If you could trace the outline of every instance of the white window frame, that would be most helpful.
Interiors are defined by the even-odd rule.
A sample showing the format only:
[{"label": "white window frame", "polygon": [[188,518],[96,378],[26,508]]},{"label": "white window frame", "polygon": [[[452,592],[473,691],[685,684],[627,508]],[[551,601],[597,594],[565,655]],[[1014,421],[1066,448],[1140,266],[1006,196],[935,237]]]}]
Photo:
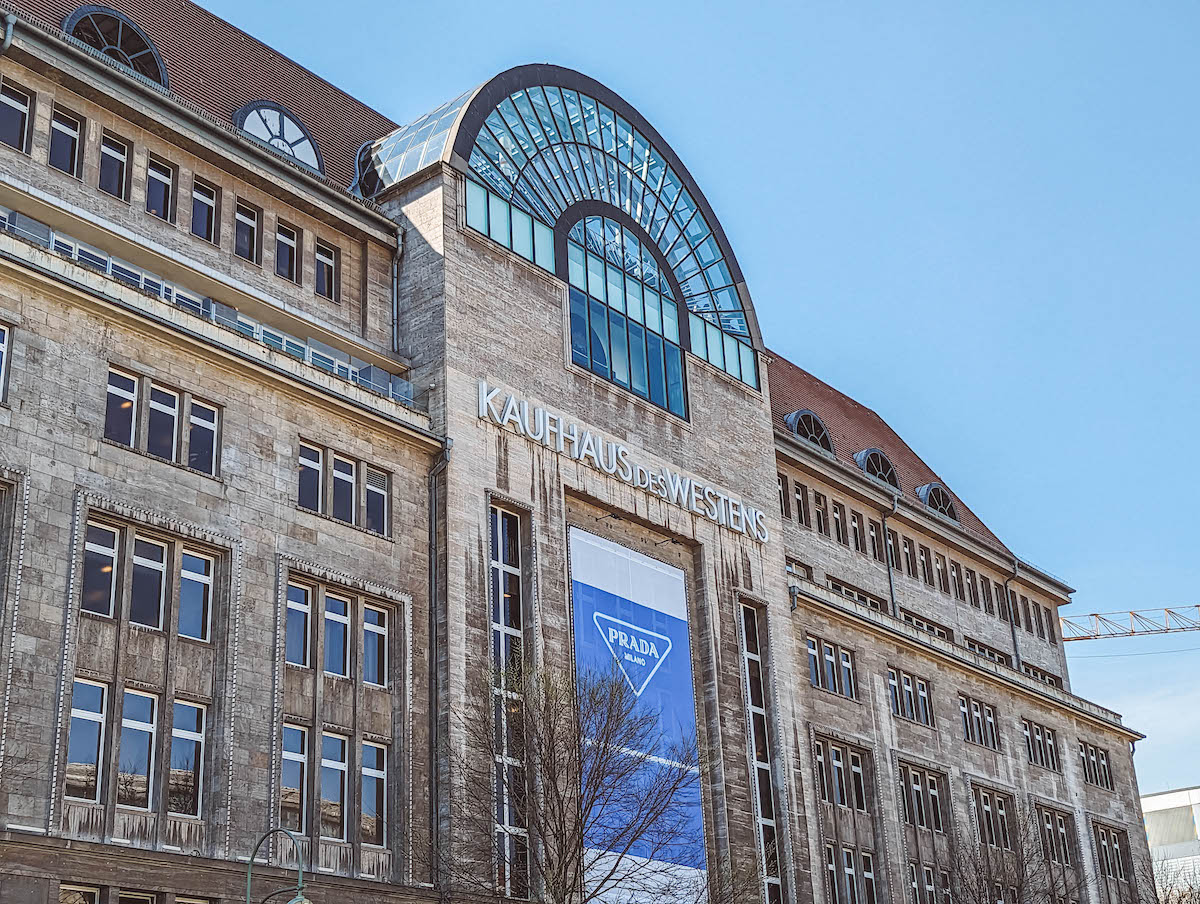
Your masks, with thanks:
[{"label": "white window frame", "polygon": [[[765,699],[766,670],[762,655],[765,642],[765,625],[760,621],[758,611],[753,607],[742,604],[741,638],[743,673],[746,692],[746,704],[751,723],[747,730],[748,755],[758,828],[760,868],[767,900],[771,899],[771,888],[782,895],[782,887],[778,870],[780,861],[778,827],[774,812],[776,805],[771,770],[770,736],[771,727]],[[756,715],[760,717],[767,733],[766,760],[760,760],[754,751],[753,722]],[[763,705],[754,704],[751,689],[751,663],[757,664]],[[775,876],[769,875],[765,830],[769,828],[773,839],[776,871]],[[746,624],[749,619],[753,619],[758,645],[758,652],[751,651],[746,634]],[[772,815],[763,814],[760,803],[764,790],[771,801]],[[768,776],[764,789],[763,770]]]},{"label": "white window frame", "polygon": [[[193,208],[189,231],[193,235],[211,243],[215,242],[217,235],[217,188],[193,178],[192,189]],[[210,213],[212,226],[211,234],[206,236],[194,232],[195,215],[195,204],[198,202],[208,208]]]},{"label": "white window frame", "polygon": [[285,592],[286,602],[286,609],[302,613],[304,617],[305,632],[304,657],[304,663],[295,663],[287,659],[286,642],[287,644],[286,615],[285,610],[284,637],[284,655],[286,664],[301,668],[311,668],[312,652],[312,596],[314,591],[310,586],[292,581],[288,581],[288,588],[297,587],[305,593],[303,602],[291,599],[291,594]]},{"label": "white window frame", "polygon": [[933,712],[932,701],[927,680],[920,678],[915,678],[917,710],[916,711],[917,721],[926,726],[933,727],[935,721]]},{"label": "white window frame", "polygon": [[[98,904],[100,897],[100,891],[99,887],[74,885],[60,885],[59,888],[60,901],[64,892],[90,896],[89,898],[83,899],[86,904]],[[178,904],[185,904],[182,899],[177,899]]]},{"label": "white window frame", "polygon": [[[293,282],[297,282],[299,243],[299,232],[295,228],[288,226],[281,222],[276,223],[276,275]],[[280,259],[279,248],[281,244],[291,249],[291,273],[280,273],[279,264]]]},{"label": "white window frame", "polygon": [[[198,429],[212,433],[212,457],[209,469],[199,468],[195,469],[212,476],[216,476],[218,465],[218,445],[220,414],[220,408],[194,398],[190,401],[189,412],[189,459],[192,446],[191,437]],[[197,408],[211,411],[213,415],[212,421],[207,421],[197,415]],[[189,460],[188,465],[192,467]]]},{"label": "white window frame", "polygon": [[[258,263],[258,251],[260,222],[261,218],[257,210],[238,200],[235,204],[235,222],[234,251],[235,255],[253,263]],[[249,251],[250,257],[244,257],[236,252],[237,243],[236,226],[239,222],[249,227],[251,238]]]},{"label": "white window frame", "polygon": [[868,852],[860,852],[865,898],[864,904],[877,904],[878,899],[875,881],[873,855]]},{"label": "white window frame", "polygon": [[853,847],[843,846],[842,851],[842,863],[846,884],[848,904],[859,904],[859,900],[857,876],[857,860],[855,851]]},{"label": "white window frame", "polygon": [[[216,561],[214,557],[191,548],[183,547],[180,552],[180,581],[189,580],[202,585],[205,589],[206,599],[204,633],[204,637],[197,637],[177,631],[179,636],[206,643],[210,642],[213,601],[213,579],[215,575]],[[204,560],[208,563],[208,575],[190,570],[186,562],[188,556]],[[182,596],[182,585],[181,591],[177,599],[176,606],[177,610]],[[176,620],[178,628],[178,616]]]},{"label": "white window frame", "polygon": [[[302,752],[298,753],[287,750],[286,745],[281,743],[282,760],[299,763],[300,767],[299,834],[307,834],[308,826],[308,761],[309,747],[308,740],[310,733],[306,727],[284,722],[283,727],[283,733],[290,729],[300,733]],[[282,807],[282,767],[279,778],[280,784],[280,798]],[[282,810],[279,816],[282,822]]]},{"label": "white window frame", "polygon": [[937,775],[933,773],[925,773],[925,779],[929,797],[929,813],[931,826],[935,832],[942,833],[944,830],[940,805],[940,799],[939,780]]},{"label": "white window frame", "polygon": [[10,353],[9,342],[10,330],[7,325],[0,323],[0,401],[2,401],[6,395],[6,376],[9,363]]},{"label": "white window frame", "polygon": [[[181,396],[179,392],[152,382],[148,397],[148,403],[150,411],[156,411],[170,416],[172,424],[171,437],[171,454],[167,459],[171,461],[177,461],[179,453],[179,437]],[[163,402],[155,400],[155,392],[170,396],[173,401],[173,405],[169,406]],[[147,448],[149,445],[149,426],[147,426]]]},{"label": "white window frame", "polygon": [[[348,777],[348,764],[350,756],[350,738],[335,732],[327,732],[321,731],[321,751],[320,766],[321,770],[329,768],[341,773],[342,833],[340,837],[324,835],[323,831],[324,825],[318,825],[318,831],[323,832],[320,836],[323,839],[342,842],[346,841],[348,822],[348,807],[350,792]],[[342,741],[343,758],[341,762],[325,758],[324,751],[324,740],[328,737]],[[318,786],[323,787],[324,783],[318,775]],[[323,805],[324,801],[323,793],[320,798]]]},{"label": "white window frame", "polygon": [[[165,209],[161,215],[155,213],[147,207],[147,212],[169,222],[174,202],[174,193],[175,170],[171,165],[150,156],[147,160],[147,186],[152,179],[165,186]],[[149,202],[149,189],[147,188],[147,206]]]},{"label": "white window frame", "polygon": [[[57,131],[74,141],[74,151],[72,157],[70,170],[63,171],[73,176],[78,174],[81,145],[82,120],[78,117],[56,108],[52,110],[51,125],[51,136],[50,145],[53,146],[53,132]],[[49,161],[49,148],[48,150],[48,163]],[[69,124],[73,122],[73,127]]]},{"label": "white window frame", "polygon": [[196,777],[197,785],[196,790],[197,814],[188,814],[176,813],[170,810],[170,797],[168,793],[168,812],[177,815],[190,818],[201,818],[203,812],[204,788],[204,762],[205,742],[204,735],[208,725],[208,715],[207,706],[189,701],[177,700],[173,702],[173,707],[184,706],[198,710],[200,714],[201,728],[200,732],[176,728],[172,717],[171,736],[173,741],[176,738],[198,742],[198,761],[196,771]]},{"label": "white window frame", "polygon": [[[869,810],[868,792],[862,756],[858,751],[850,750],[849,755],[853,802],[853,808],[865,813]],[[860,791],[861,793],[861,807],[860,804]]]},{"label": "white window frame", "polygon": [[125,200],[128,186],[128,168],[130,147],[127,142],[109,135],[103,135],[100,149],[101,157],[107,156],[117,161],[120,168],[121,184],[119,188],[120,193],[112,196]]},{"label": "white window frame", "polygon": [[[384,681],[380,683],[368,681],[364,675],[364,683],[370,686],[379,687],[386,687],[388,680],[389,652],[389,611],[383,607],[367,603],[363,603],[363,620],[364,638],[367,633],[379,635],[382,639],[383,657],[380,666],[381,676]],[[384,623],[380,625],[369,623],[365,616],[367,611],[379,613],[382,617]],[[365,669],[366,658],[364,654],[363,661]]]},{"label": "white window frame", "polygon": [[[120,739],[123,743],[123,732],[125,728],[146,732],[150,736],[147,781],[147,804],[145,808],[117,802],[119,808],[141,812],[154,812],[156,803],[155,796],[156,777],[157,725],[160,714],[159,706],[160,700],[158,695],[135,689],[124,687],[122,696],[132,695],[150,699],[152,703],[152,722],[148,723],[129,718],[126,714],[126,709],[123,701],[121,725],[122,733]],[[120,764],[120,750],[118,745],[118,764]],[[118,776],[121,770],[118,765]]]},{"label": "white window frame", "polygon": [[[134,568],[139,565],[159,572],[161,576],[159,583],[160,588],[157,612],[157,625],[148,625],[138,622],[130,622],[145,628],[157,630],[163,630],[163,624],[167,587],[167,578],[170,550],[168,544],[143,535],[135,534],[131,560]],[[161,563],[138,555],[137,550],[137,542],[146,543],[162,549],[163,554]],[[132,597],[129,604],[132,606]]]},{"label": "white window frame", "polygon": [[[324,450],[317,446],[302,442],[299,444],[298,469],[307,468],[316,472],[317,476],[317,507],[311,511],[323,512],[325,507],[324,492]],[[315,454],[315,459],[310,456],[306,457],[306,452]]]},{"label": "white window frame", "polygon": [[1004,796],[997,793],[994,798],[996,822],[999,830],[998,835],[998,839],[1002,848],[1006,850],[1012,850],[1009,829],[1007,808]]},{"label": "white window frame", "polygon": [[838,873],[836,861],[836,851],[833,844],[827,842],[826,847],[826,857],[827,877],[829,884],[829,895],[831,904],[841,904],[840,897],[840,883],[838,879]]},{"label": "white window frame", "polygon": [[[390,482],[387,472],[364,464],[364,484],[366,495],[366,509],[369,510],[371,495],[375,494],[381,500],[383,507],[383,522],[382,530],[378,532],[382,537],[390,534],[390,496],[388,489]],[[373,481],[378,484],[382,479],[382,487],[372,485]],[[364,511],[364,527],[366,527],[366,511]]]},{"label": "white window frame", "polygon": [[[337,254],[334,248],[319,240],[314,241],[314,258],[315,262],[314,275],[314,289],[317,295],[332,300],[336,299],[337,281]],[[329,290],[327,294],[324,290],[319,277],[321,264],[325,266],[329,275]]]},{"label": "white window frame", "polygon": [[[29,144],[30,115],[33,104],[33,96],[30,92],[20,89],[5,81],[0,81],[0,101],[22,114],[23,118],[23,124],[20,147],[14,148],[24,154]],[[18,95],[24,98],[23,102],[18,101],[10,95]]]},{"label": "white window frame", "polygon": [[[135,445],[138,421],[138,397],[139,377],[115,367],[110,367],[106,381],[106,400],[109,395],[131,402],[131,412],[129,438],[127,442],[119,440],[111,440],[131,447]],[[113,374],[132,381],[134,385],[133,391],[127,390],[122,387],[113,385],[112,380]]]},{"label": "white window frame", "polygon": [[[88,520],[85,525],[85,550],[108,556],[111,562],[111,571],[109,583],[109,601],[107,613],[97,613],[91,610],[82,610],[98,616],[110,618],[114,617],[116,596],[119,558],[121,546],[122,534],[119,529],[102,522]],[[112,547],[104,547],[87,539],[87,527],[94,527],[112,533],[114,538]]]},{"label": "white window frame", "polygon": [[839,677],[842,684],[841,693],[851,699],[856,699],[856,684],[853,654],[844,648],[839,648],[840,673]]},{"label": "white window frame", "polygon": [[[332,457],[332,468],[333,490],[330,503],[330,515],[338,520],[343,520],[335,515],[338,481],[349,484],[351,504],[350,519],[342,522],[357,525],[358,506],[357,483],[358,463],[352,459],[335,453]],[[349,465],[350,469],[348,474],[338,468],[338,464]]]},{"label": "white window frame", "polygon": [[[383,791],[383,812],[377,815],[383,832],[379,845],[363,841],[364,846],[375,848],[386,848],[388,843],[387,820],[388,787],[387,780],[388,751],[386,746],[364,741],[363,748],[370,747],[380,751],[383,765],[382,769],[367,768],[365,756],[361,758],[363,780],[360,787],[364,789],[366,785],[365,778],[372,778],[381,782]],[[360,794],[360,795],[365,802],[365,794]],[[362,816],[361,807],[360,808],[360,824]]]},{"label": "white window frame", "polygon": [[[323,614],[324,618],[324,635],[325,639],[324,648],[328,649],[329,622],[332,621],[343,626],[344,633],[344,641],[342,646],[343,660],[341,672],[330,672],[322,662],[325,675],[348,678],[351,659],[350,648],[352,641],[352,635],[350,629],[350,614],[352,610],[352,601],[350,597],[335,593],[331,594],[327,592],[324,596]],[[346,610],[345,615],[329,611],[329,603],[331,599],[345,604]]]},{"label": "white window frame", "polygon": [[79,678],[75,678],[72,682],[99,688],[101,692],[101,711],[97,713],[87,710],[76,709],[74,694],[72,694],[72,706],[70,717],[72,721],[76,718],[98,723],[100,727],[97,749],[96,778],[96,796],[92,798],[76,798],[64,795],[67,799],[86,801],[94,803],[99,802],[102,795],[103,781],[105,769],[105,743],[107,714],[109,702],[109,686],[103,683]]},{"label": "white window frame", "polygon": [[846,769],[843,756],[843,749],[836,745],[830,745],[830,758],[833,780],[835,802],[838,806],[847,807],[849,799],[846,776]]}]

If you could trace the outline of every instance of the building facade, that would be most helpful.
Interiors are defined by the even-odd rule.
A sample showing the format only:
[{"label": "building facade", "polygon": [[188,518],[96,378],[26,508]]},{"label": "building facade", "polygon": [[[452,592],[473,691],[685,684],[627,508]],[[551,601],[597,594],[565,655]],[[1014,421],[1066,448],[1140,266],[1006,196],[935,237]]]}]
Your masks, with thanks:
[{"label": "building facade", "polygon": [[1200,823],[1197,818],[1200,813],[1200,788],[1186,788],[1142,796],[1141,803],[1145,816],[1146,832],[1155,878],[1164,897],[1172,894],[1177,900],[1193,893],[1200,884]]},{"label": "building facade", "polygon": [[[463,712],[504,710],[499,695],[475,693],[472,675],[498,661],[550,666],[611,654],[636,693],[669,710],[704,753],[696,813],[704,838],[688,868],[738,877],[762,901],[944,904],[964,839],[991,858],[1018,858],[1024,821],[1069,901],[1137,900],[1136,869],[1147,860],[1129,730],[1117,714],[1072,695],[1056,617],[1071,588],[1014,555],[879,417],[766,348],[733,246],[681,158],[629,102],[585,75],[550,65],[516,67],[402,127],[186,0],[97,6],[20,0],[7,18],[0,64],[0,801],[0,901],[62,904],[243,901],[246,862],[260,835],[278,825],[295,833],[314,901],[434,899],[439,851],[453,850],[471,800],[454,768]],[[502,795],[494,803],[498,891],[529,897],[528,836]],[[275,835],[255,872],[283,884],[298,855]],[[497,765],[521,769],[519,750]]]}]

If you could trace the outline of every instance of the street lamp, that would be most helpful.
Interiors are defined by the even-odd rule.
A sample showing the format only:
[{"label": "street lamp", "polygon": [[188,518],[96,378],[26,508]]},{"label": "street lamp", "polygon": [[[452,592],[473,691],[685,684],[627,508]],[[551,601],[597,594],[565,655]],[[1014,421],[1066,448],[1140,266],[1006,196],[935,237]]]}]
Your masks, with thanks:
[{"label": "street lamp", "polygon": [[[294,896],[287,904],[313,904],[303,893],[304,886],[301,851],[296,837],[289,831],[280,827],[276,827],[269,830],[259,838],[252,852],[247,868],[246,904],[252,904],[251,899],[252,869],[259,850],[266,839],[276,833],[282,833],[290,839],[296,852],[297,864],[297,882]],[[285,889],[267,896],[268,898],[284,893],[291,889]]]}]

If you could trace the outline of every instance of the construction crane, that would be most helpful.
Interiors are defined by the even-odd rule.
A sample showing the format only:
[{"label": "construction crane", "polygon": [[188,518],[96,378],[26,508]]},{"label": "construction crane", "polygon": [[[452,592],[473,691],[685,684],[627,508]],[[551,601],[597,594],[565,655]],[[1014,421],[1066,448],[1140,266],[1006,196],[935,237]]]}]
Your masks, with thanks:
[{"label": "construction crane", "polygon": [[1080,616],[1060,618],[1061,636],[1064,641],[1073,641],[1155,635],[1200,630],[1200,605],[1179,607],[1139,610],[1124,612],[1096,613]]}]

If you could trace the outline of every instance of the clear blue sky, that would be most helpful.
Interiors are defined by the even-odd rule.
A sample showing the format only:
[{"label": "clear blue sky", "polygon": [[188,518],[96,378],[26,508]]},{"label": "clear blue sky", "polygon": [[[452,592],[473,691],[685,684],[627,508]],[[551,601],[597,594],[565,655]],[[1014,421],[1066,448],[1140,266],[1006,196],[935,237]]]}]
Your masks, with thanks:
[{"label": "clear blue sky", "polygon": [[[460,3],[297,2],[282,16],[276,4],[204,0],[207,6],[402,123],[515,64],[548,61],[582,70],[638,106],[678,152],[710,200],[735,247],[770,346],[882,414],[1011,548],[1078,587],[1073,612],[1109,611],[1198,602],[1200,498],[1197,481],[1200,302],[1199,54],[1200,6],[1192,3],[726,3]],[[1200,632],[1145,639],[1070,644],[1074,691],[1116,709],[1148,736],[1135,758],[1143,792],[1199,784]]]}]

